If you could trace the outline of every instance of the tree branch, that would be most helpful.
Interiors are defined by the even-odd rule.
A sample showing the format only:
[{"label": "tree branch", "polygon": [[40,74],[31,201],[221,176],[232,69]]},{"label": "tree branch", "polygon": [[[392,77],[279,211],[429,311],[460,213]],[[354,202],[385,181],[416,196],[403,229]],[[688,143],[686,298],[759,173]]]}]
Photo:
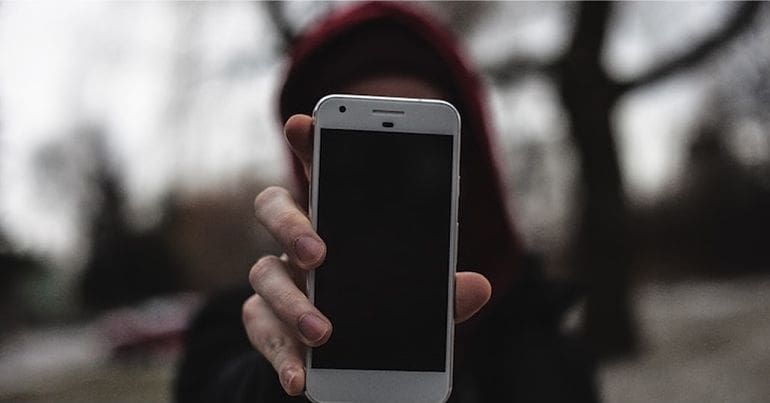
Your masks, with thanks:
[{"label": "tree branch", "polygon": [[272,23],[281,40],[281,46],[283,50],[290,48],[296,38],[283,12],[283,2],[277,1],[266,1],[261,3],[261,4]]},{"label": "tree branch", "polygon": [[484,68],[484,73],[496,82],[503,83],[507,82],[514,78],[533,73],[550,74],[554,74],[558,65],[558,60],[550,61],[539,61],[528,58],[522,58],[517,55],[509,59],[491,66]]},{"label": "tree branch", "polygon": [[761,2],[747,1],[740,5],[733,16],[721,29],[680,57],[667,61],[636,78],[625,82],[618,83],[618,91],[622,93],[653,82],[666,77],[680,70],[692,67],[712,55],[715,51],[740,34],[748,27],[758,13]]}]

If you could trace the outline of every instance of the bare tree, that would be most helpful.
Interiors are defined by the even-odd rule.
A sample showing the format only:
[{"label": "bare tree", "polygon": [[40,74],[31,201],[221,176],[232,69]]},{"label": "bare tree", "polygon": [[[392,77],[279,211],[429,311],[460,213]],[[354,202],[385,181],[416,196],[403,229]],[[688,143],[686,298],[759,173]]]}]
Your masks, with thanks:
[{"label": "bare tree", "polygon": [[620,98],[630,90],[652,83],[700,63],[745,29],[756,14],[760,4],[755,2],[742,3],[732,18],[718,31],[683,55],[664,63],[634,79],[624,82],[613,81],[601,65],[601,53],[604,45],[612,3],[581,3],[571,46],[557,66],[562,98],[572,126],[572,135],[581,159],[581,173],[583,192],[581,222],[576,243],[579,271],[587,289],[586,329],[588,338],[598,353],[608,355],[630,351],[636,344],[634,327],[627,292],[631,259],[626,220],[627,214],[610,114]]},{"label": "bare tree", "polygon": [[557,84],[571,127],[571,135],[580,157],[582,197],[579,228],[575,248],[578,276],[587,293],[586,330],[589,341],[598,354],[606,356],[632,351],[636,345],[634,322],[628,299],[628,287],[631,253],[628,241],[627,214],[615,140],[611,123],[611,113],[620,98],[631,90],[647,85],[699,64],[745,30],[757,14],[760,2],[743,2],[726,24],[706,39],[682,55],[664,62],[635,78],[627,81],[619,81],[612,78],[602,65],[601,57],[614,4],[605,2],[583,2],[578,5],[574,31],[568,49],[562,56],[547,64],[538,64],[525,59],[513,58],[493,68],[489,72],[495,79],[503,81],[524,73],[537,71],[549,74]]},{"label": "bare tree", "polygon": [[[544,63],[514,55],[511,59],[487,69],[487,73],[497,82],[503,82],[530,72],[546,73],[557,85],[570,123],[572,139],[580,157],[582,198],[580,202],[580,226],[575,244],[578,277],[588,294],[586,324],[587,336],[599,354],[607,355],[630,351],[635,345],[634,323],[628,299],[628,280],[631,261],[631,251],[628,242],[627,214],[616,146],[611,121],[611,113],[620,98],[631,90],[650,84],[699,64],[745,30],[755,16],[761,4],[756,2],[743,2],[726,24],[693,48],[681,55],[664,62],[637,77],[627,81],[620,81],[611,77],[602,64],[601,59],[614,3],[602,2],[583,2],[577,5],[574,31],[566,52],[552,61]],[[285,17],[282,3],[266,2],[264,6],[286,45],[290,45],[295,38]],[[455,6],[459,11],[465,6]],[[472,25],[472,18],[466,23]]]}]

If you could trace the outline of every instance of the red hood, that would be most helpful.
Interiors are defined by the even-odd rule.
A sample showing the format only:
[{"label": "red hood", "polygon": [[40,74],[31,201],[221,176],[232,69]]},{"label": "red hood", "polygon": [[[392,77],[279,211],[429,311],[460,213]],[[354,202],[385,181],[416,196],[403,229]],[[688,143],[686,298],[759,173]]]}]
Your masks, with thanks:
[{"label": "red hood", "polygon": [[[520,248],[507,212],[504,189],[494,152],[495,146],[485,110],[483,89],[475,72],[469,68],[453,37],[428,16],[404,4],[385,2],[377,2],[354,6],[333,14],[298,40],[291,54],[290,65],[280,97],[280,112],[283,123],[295,113],[311,114],[313,106],[321,96],[334,92],[334,83],[339,77],[329,78],[338,71],[329,69],[339,60],[328,55],[356,49],[352,59],[358,64],[345,72],[364,74],[374,68],[425,69],[425,64],[415,63],[402,48],[385,56],[379,50],[395,46],[375,46],[368,42],[365,47],[346,47],[354,31],[359,38],[361,30],[373,26],[387,26],[399,36],[409,37],[411,42],[422,44],[419,57],[431,52],[430,71],[420,71],[416,75],[428,78],[451,94],[451,101],[460,111],[462,122],[461,181],[459,251],[459,269],[481,272],[489,278],[493,287],[493,302],[503,295],[514,279]],[[306,204],[308,185],[299,161],[293,158],[293,173],[298,185],[298,200]],[[381,60],[384,56],[392,59]]]}]

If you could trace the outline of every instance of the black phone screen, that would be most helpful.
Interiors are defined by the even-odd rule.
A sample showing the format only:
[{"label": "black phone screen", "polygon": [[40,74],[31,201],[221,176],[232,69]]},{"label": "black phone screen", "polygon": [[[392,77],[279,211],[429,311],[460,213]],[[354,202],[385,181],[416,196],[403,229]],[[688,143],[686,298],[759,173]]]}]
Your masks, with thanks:
[{"label": "black phone screen", "polygon": [[443,135],[329,129],[321,129],[317,213],[317,231],[328,247],[325,262],[315,272],[315,305],[333,322],[332,336],[326,344],[313,350],[312,367],[317,368],[373,370],[446,371],[447,299],[448,294],[451,216],[453,136]]}]

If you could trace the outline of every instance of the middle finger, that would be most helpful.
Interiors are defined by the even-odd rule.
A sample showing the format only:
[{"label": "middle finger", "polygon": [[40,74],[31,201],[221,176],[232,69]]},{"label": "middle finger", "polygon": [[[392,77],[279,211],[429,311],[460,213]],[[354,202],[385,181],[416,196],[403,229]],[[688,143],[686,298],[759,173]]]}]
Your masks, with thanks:
[{"label": "middle finger", "polygon": [[267,256],[260,259],[252,268],[249,275],[250,283],[254,289],[271,308],[277,317],[293,331],[303,343],[309,346],[317,346],[323,344],[330,336],[332,327],[328,319],[315,308],[290,277],[285,263],[275,256]]}]

